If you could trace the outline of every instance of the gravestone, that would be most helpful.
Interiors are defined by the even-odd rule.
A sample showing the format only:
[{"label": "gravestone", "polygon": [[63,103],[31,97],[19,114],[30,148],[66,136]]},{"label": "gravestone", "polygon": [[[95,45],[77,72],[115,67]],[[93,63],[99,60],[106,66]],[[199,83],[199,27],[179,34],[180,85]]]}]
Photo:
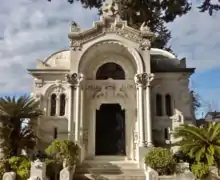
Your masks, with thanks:
[{"label": "gravestone", "polygon": [[46,180],[46,166],[45,162],[44,162],[39,159],[35,160],[35,161],[31,163],[30,178],[27,180]]},{"label": "gravestone", "polygon": [[4,172],[3,179],[4,180],[15,180],[16,178],[16,173],[14,172],[6,172],[5,174]]}]

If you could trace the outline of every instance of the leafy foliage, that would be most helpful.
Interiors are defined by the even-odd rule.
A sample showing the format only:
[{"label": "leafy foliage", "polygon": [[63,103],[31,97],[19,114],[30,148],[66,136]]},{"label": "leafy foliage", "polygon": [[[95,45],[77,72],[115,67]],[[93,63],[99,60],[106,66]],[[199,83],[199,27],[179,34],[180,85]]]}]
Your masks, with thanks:
[{"label": "leafy foliage", "polygon": [[200,179],[205,177],[208,176],[209,172],[209,167],[208,165],[204,163],[199,162],[192,165],[192,171],[195,176]]},{"label": "leafy foliage", "polygon": [[198,127],[191,124],[187,124],[181,125],[182,126],[176,128],[174,132],[174,138],[176,138],[180,140],[172,145],[176,146],[180,146],[181,150],[185,153],[187,153],[190,157],[194,157],[197,162],[201,162],[207,163],[210,167],[216,161],[215,156],[219,157],[220,155],[220,139],[219,141],[220,135],[220,124],[218,123],[209,123],[207,127],[204,126]]},{"label": "leafy foliage", "polygon": [[[144,0],[146,1],[142,1],[142,3],[148,3],[149,7],[153,5],[163,9],[164,10],[166,10],[164,16],[173,17],[175,13],[175,12],[179,12],[188,10],[188,8],[191,8],[191,1],[186,0],[182,0],[176,1],[172,0],[168,1],[164,0],[160,1],[154,0],[148,1]],[[199,12],[204,12],[208,11],[211,16],[213,13],[213,11],[217,11],[220,10],[220,0],[219,0],[215,3],[214,3],[210,0],[203,0],[198,8],[201,11]],[[101,7],[101,6],[104,1],[105,0],[89,0],[91,1],[85,0],[80,0],[85,8],[90,8],[94,7],[98,8]],[[128,3],[132,4],[133,1],[127,0],[121,0],[119,1],[125,4]],[[74,1],[74,0],[66,0],[71,4],[75,2]],[[141,1],[140,0],[136,0],[135,3],[139,3],[140,5]],[[53,0],[49,0],[47,1],[51,1]],[[79,0],[75,0],[76,1],[80,1]]]},{"label": "leafy foliage", "polygon": [[30,171],[31,163],[30,159],[26,158],[28,157],[23,156],[19,156],[19,157],[14,156],[12,157],[8,160],[9,162],[10,168],[11,166],[12,171],[16,172],[16,179],[21,180],[27,180],[30,176]]},{"label": "leafy foliage", "polygon": [[60,164],[62,164],[65,159],[67,161],[67,165],[70,166],[74,165],[77,161],[78,159],[78,155],[79,149],[78,145],[73,142],[74,141],[64,140],[54,140],[51,144],[46,150],[46,153],[51,156]]},{"label": "leafy foliage", "polygon": [[156,148],[152,148],[146,156],[145,159],[146,166],[147,165],[154,169],[161,175],[169,175],[174,173],[175,172],[175,168],[176,162],[171,151],[169,149],[157,147]]},{"label": "leafy foliage", "polygon": [[[145,22],[151,30],[151,31],[155,33],[155,37],[152,43],[152,47],[161,48],[172,52],[171,47],[167,47],[167,44],[171,37],[171,33],[166,27],[165,23],[171,22],[175,20],[176,18],[188,13],[191,9],[192,5],[191,1],[187,0],[115,0],[119,5],[119,13],[122,19],[127,21],[130,26],[134,28],[139,28],[142,23]],[[203,0],[200,6],[198,7],[200,12],[208,11],[211,16],[215,10],[216,11],[220,9],[220,0],[218,0],[219,3],[212,3],[211,0]],[[84,8],[90,8],[94,7],[96,8],[100,8],[105,0],[66,0],[71,4],[76,1],[80,1]],[[49,0],[47,1],[53,1]]]},{"label": "leafy foliage", "polygon": [[194,111],[199,110],[197,109],[201,107],[200,97],[195,91],[191,91],[192,96],[193,104]]},{"label": "leafy foliage", "polygon": [[0,100],[0,120],[1,124],[0,131],[0,139],[4,139],[2,143],[4,148],[3,150],[6,156],[10,157],[11,156],[15,156],[19,155],[22,149],[31,149],[35,146],[36,137],[34,134],[33,128],[31,124],[30,123],[23,127],[21,126],[24,124],[24,120],[26,119],[30,119],[31,121],[36,120],[41,114],[42,116],[42,112],[39,108],[39,103],[29,97],[30,96],[24,96],[26,95],[16,98],[15,96],[13,97],[5,96],[7,97],[1,97]]},{"label": "leafy foliage", "polygon": [[3,159],[0,159],[0,180],[1,180],[1,179],[6,171],[5,165],[5,161],[4,163]]}]

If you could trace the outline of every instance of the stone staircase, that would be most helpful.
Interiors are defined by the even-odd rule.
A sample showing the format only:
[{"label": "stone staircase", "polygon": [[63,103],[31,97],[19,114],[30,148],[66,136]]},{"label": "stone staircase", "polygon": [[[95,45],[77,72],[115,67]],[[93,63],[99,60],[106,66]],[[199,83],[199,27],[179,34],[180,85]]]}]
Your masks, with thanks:
[{"label": "stone staircase", "polygon": [[85,160],[81,165],[76,168],[76,171],[74,176],[74,180],[145,180],[144,170],[137,168],[137,163],[129,161],[121,160]]}]

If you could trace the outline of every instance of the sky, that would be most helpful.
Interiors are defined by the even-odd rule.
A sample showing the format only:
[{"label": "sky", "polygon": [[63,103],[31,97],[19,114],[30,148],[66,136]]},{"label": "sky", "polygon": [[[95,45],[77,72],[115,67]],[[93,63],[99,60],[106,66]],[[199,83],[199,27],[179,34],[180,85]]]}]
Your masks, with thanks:
[{"label": "sky", "polygon": [[[70,5],[64,0],[53,0],[51,3],[46,0],[1,0],[0,11],[0,96],[7,95],[20,95],[26,93],[30,93],[32,86],[32,80],[26,69],[35,67],[37,59],[43,59],[55,52],[61,49],[65,49],[69,47],[69,43],[67,35],[69,31],[69,25],[71,21],[76,21],[82,29],[86,29],[92,26],[93,21],[98,19],[97,9],[85,9],[81,7],[81,4],[77,3]],[[200,1],[194,0],[193,8],[188,14],[178,18],[173,22],[167,25],[172,33],[172,39],[169,43],[176,54],[181,58],[186,57],[188,67],[195,67],[196,71],[190,80],[190,87],[196,91],[200,96],[203,105],[199,112],[200,117],[211,108],[213,110],[220,110],[220,100],[219,96],[220,92],[220,63],[218,63],[220,52],[220,13],[215,13],[212,17],[205,13],[200,13],[196,7]]]}]

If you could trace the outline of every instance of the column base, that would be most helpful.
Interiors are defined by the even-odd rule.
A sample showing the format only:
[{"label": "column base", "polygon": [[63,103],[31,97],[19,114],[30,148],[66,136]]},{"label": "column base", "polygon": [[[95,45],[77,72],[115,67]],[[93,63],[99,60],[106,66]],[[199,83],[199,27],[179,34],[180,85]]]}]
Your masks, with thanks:
[{"label": "column base", "polygon": [[152,142],[148,142],[147,145],[147,147],[154,147],[153,143]]},{"label": "column base", "polygon": [[71,141],[75,141],[75,137],[74,134],[69,133],[68,136],[68,140]]},{"label": "column base", "polygon": [[145,157],[149,151],[151,149],[147,147],[138,147],[138,168],[143,169],[144,167],[145,162],[144,161]]},{"label": "column base", "polygon": [[140,142],[139,145],[139,147],[147,147],[147,142]]}]

